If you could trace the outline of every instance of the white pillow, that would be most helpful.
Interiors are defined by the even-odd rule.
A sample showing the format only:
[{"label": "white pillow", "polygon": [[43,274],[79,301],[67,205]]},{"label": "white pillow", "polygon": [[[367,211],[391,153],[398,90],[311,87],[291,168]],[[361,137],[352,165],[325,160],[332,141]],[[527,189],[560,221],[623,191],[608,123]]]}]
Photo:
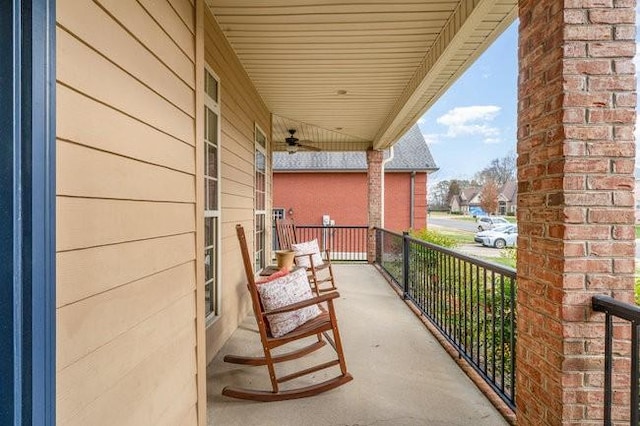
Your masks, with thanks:
[{"label": "white pillow", "polygon": [[[268,311],[312,298],[312,295],[305,269],[299,269],[293,272],[269,282],[257,285],[258,290],[264,309]],[[294,311],[271,315],[267,316],[272,336],[275,337],[280,337],[292,331],[309,320],[318,316],[321,312],[316,304]]]},{"label": "white pillow", "polygon": [[300,255],[305,255],[312,254],[313,262],[314,266],[317,267],[323,265],[323,261],[318,244],[317,238],[310,241],[297,244],[292,244],[292,248],[294,251],[296,256],[295,260],[297,265],[307,268],[311,268],[311,263],[308,256],[296,257]]}]

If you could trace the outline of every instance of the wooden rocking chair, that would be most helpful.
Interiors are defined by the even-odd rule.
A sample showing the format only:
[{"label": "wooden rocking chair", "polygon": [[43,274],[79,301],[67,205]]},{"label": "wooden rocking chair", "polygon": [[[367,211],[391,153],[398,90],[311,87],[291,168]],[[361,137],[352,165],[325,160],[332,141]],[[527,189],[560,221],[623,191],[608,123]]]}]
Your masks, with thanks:
[{"label": "wooden rocking chair", "polygon": [[[318,295],[322,292],[337,290],[337,289],[330,259],[330,251],[325,248],[325,255],[320,264],[314,261],[313,253],[310,253],[296,256],[296,259],[303,257],[307,257],[309,266],[306,268],[311,286],[315,290]],[[298,243],[295,225],[292,221],[281,219],[276,219],[276,231],[279,244],[281,250],[292,250],[292,245]],[[329,284],[329,287],[320,287],[325,284]]]},{"label": "wooden rocking chair", "polygon": [[[255,280],[244,231],[241,225],[237,225],[236,230],[240,245],[255,317],[257,322],[264,353],[264,357],[249,357],[228,355],[223,358],[225,362],[254,366],[267,365],[272,386],[272,390],[254,390],[239,388],[225,387],[222,392],[223,395],[236,398],[260,401],[274,401],[308,397],[340,386],[352,380],[352,376],[347,371],[333,304],[333,300],[340,295],[336,292],[329,293],[266,312],[262,304],[258,288]],[[268,316],[280,313],[296,311],[312,305],[320,306],[320,315],[306,322],[295,329],[279,337],[273,337],[269,325]],[[334,349],[338,358],[280,377],[276,373],[275,364],[300,358],[326,345],[325,339]],[[325,381],[296,389],[280,390],[278,384],[329,368],[334,366],[339,366],[341,374]],[[307,337],[315,337],[313,342],[304,347],[276,355],[271,350]],[[328,331],[332,331],[333,339],[329,337]],[[325,310],[322,304],[328,305]]]}]

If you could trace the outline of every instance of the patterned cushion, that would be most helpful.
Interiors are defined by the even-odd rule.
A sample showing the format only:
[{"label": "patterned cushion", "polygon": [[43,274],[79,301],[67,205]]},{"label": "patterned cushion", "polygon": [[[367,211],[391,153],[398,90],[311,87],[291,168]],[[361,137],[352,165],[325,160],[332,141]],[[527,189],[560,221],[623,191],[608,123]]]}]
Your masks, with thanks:
[{"label": "patterned cushion", "polygon": [[[312,254],[313,262],[316,267],[323,265],[323,261],[318,244],[317,238],[310,241],[297,244],[292,244],[292,248],[294,251],[296,256]],[[297,265],[307,268],[311,267],[311,263],[308,256],[303,256],[297,257],[295,259]]]},{"label": "patterned cushion", "polygon": [[[312,298],[312,295],[305,269],[299,269],[291,273],[267,283],[262,284],[257,287],[264,309],[268,311]],[[312,305],[295,311],[271,315],[267,316],[272,336],[275,337],[280,337],[292,331],[309,320],[318,316],[321,312],[317,305]]]}]

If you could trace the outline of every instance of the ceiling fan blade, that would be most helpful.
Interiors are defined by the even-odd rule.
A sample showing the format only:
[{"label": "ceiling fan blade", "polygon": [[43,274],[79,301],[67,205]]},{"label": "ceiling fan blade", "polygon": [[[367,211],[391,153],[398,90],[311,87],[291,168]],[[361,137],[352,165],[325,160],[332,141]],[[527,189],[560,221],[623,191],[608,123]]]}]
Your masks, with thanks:
[{"label": "ceiling fan blade", "polygon": [[318,147],[310,145],[302,144],[298,143],[297,145],[302,148],[306,150],[313,151],[322,151],[322,149]]}]

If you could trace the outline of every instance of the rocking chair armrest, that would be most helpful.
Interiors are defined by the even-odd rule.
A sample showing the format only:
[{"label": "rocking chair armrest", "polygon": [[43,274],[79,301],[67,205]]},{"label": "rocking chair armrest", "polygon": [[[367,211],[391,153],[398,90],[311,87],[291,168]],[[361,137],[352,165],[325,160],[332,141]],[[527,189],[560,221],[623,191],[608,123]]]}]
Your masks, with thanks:
[{"label": "rocking chair armrest", "polygon": [[309,306],[321,303],[341,297],[337,291],[333,291],[328,293],[299,302],[281,307],[270,311],[263,312],[263,316],[276,314],[288,312],[293,311]]}]

